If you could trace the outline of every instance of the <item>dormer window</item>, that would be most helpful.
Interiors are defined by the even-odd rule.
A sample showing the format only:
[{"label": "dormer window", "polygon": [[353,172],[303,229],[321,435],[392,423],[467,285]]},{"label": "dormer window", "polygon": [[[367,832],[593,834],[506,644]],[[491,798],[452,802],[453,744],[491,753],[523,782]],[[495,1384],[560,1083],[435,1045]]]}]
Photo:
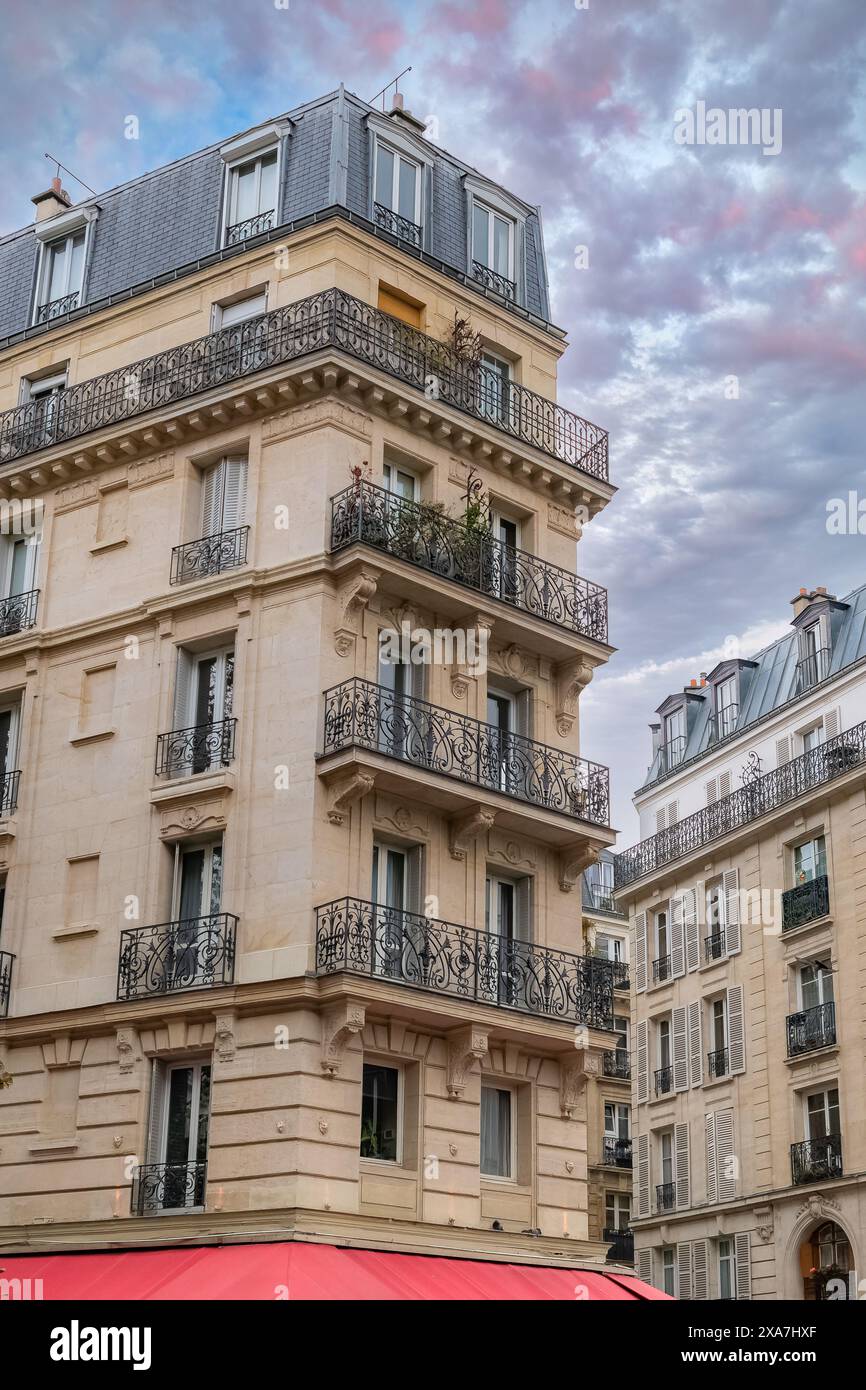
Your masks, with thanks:
[{"label": "dormer window", "polygon": [[829,643],[824,634],[824,625],[820,620],[801,629],[799,636],[799,658],[797,668],[799,690],[806,690],[823,680],[829,672],[830,652]]},{"label": "dormer window", "polygon": [[734,732],[739,712],[738,695],[738,685],[736,675],[731,675],[716,684],[714,692],[714,720],[716,741],[722,739]]},{"label": "dormer window", "polygon": [[473,200],[472,209],[472,276],[484,285],[511,300],[516,299],[516,288],[514,276],[514,237],[515,225],[513,221],[481,202]]},{"label": "dormer window", "polygon": [[374,195],[373,213],[376,224],[397,237],[419,248],[422,244],[421,203],[422,169],[419,164],[376,138],[375,146]]},{"label": "dormer window", "polygon": [[683,761],[686,747],[686,713],[685,706],[681,706],[664,717],[664,739],[663,754],[668,771]]},{"label": "dormer window", "polygon": [[71,311],[79,306],[83,280],[86,232],[82,230],[46,245],[44,253],[42,277],[36,319],[36,323],[44,323]]},{"label": "dormer window", "polygon": [[276,149],[229,168],[228,206],[226,232],[226,245],[231,246],[271,229],[276,223],[277,166],[278,160]]}]

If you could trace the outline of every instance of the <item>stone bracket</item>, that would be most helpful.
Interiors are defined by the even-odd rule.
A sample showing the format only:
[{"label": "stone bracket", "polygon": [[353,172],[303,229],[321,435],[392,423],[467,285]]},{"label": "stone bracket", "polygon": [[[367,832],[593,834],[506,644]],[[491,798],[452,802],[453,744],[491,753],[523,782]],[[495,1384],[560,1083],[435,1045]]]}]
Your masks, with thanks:
[{"label": "stone bracket", "polygon": [[570,892],[579,883],[581,876],[586,869],[598,861],[600,851],[597,847],[585,846],[578,851],[562,851],[559,856],[559,886],[562,892]]},{"label": "stone bracket", "polygon": [[226,1011],[215,1014],[216,1027],[215,1032],[215,1049],[218,1060],[222,1063],[232,1062],[236,1054],[236,1015],[234,1011]]},{"label": "stone bracket", "polygon": [[556,682],[556,723],[559,734],[564,737],[569,735],[573,727],[578,711],[578,703],[581,692],[591,682],[594,667],[583,658],[579,657],[557,665],[555,674]]},{"label": "stone bracket", "polygon": [[480,1061],[488,1054],[488,1033],[486,1029],[475,1027],[469,1027],[449,1036],[448,1043],[446,1084],[449,1099],[461,1099],[469,1076],[475,1061]]},{"label": "stone bracket", "polygon": [[138,1044],[138,1034],[136,1029],[127,1027],[116,1029],[115,1039],[119,1065],[120,1074],[128,1074],[132,1072],[140,1055]]},{"label": "stone bracket", "polygon": [[560,1110],[562,1118],[570,1120],[577,1118],[577,1111],[589,1077],[602,1077],[602,1057],[600,1051],[579,1045],[574,1052],[562,1057],[559,1064],[560,1076]]},{"label": "stone bracket", "polygon": [[347,656],[353,648],[357,635],[357,621],[361,613],[366,609],[377,590],[380,571],[369,569],[361,569],[351,580],[342,587],[339,593],[340,620],[335,630],[335,649],[340,656]]},{"label": "stone bracket", "polygon": [[481,805],[462,816],[452,819],[449,823],[449,849],[452,858],[458,861],[465,861],[469,850],[476,839],[491,829],[496,819],[496,812]]},{"label": "stone bracket", "polygon": [[351,806],[368,794],[375,785],[375,773],[358,770],[354,770],[341,777],[336,778],[329,786],[329,803],[327,813],[328,819],[332,824],[341,825]]},{"label": "stone bracket", "polygon": [[477,613],[472,620],[464,625],[467,645],[471,636],[475,653],[475,663],[457,663],[452,667],[450,679],[452,692],[455,698],[462,700],[466,697],[470,684],[481,672],[486,670],[490,640],[494,627],[494,619],[483,613]]},{"label": "stone bracket", "polygon": [[330,1078],[336,1076],[340,1070],[346,1045],[352,1035],[361,1033],[365,1024],[365,1009],[363,1005],[350,1001],[345,1001],[325,1011],[322,1016],[322,1055],[321,1064],[323,1072]]}]

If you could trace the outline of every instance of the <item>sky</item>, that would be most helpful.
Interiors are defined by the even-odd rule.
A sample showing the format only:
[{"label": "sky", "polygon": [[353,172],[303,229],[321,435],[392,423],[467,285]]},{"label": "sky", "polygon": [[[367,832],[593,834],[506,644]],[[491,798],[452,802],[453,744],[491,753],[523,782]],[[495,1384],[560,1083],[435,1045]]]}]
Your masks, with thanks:
[{"label": "sky", "polygon": [[[866,581],[866,533],[830,534],[827,506],[853,492],[866,513],[864,437],[866,342],[866,5],[863,0],[730,0],[715,6],[703,0],[470,0],[359,4],[354,0],[219,0],[195,7],[167,0],[42,0],[38,7],[2,0],[0,232],[31,221],[30,197],[48,184],[47,150],[98,192],[329,91],[341,82],[368,101],[403,68],[404,101],[441,145],[543,210],[554,322],[567,329],[570,345],[560,368],[559,400],[610,431],[614,502],[584,530],[577,571],[609,588],[614,659],[595,676],[581,703],[581,752],[612,768],[613,822],[625,847],[638,835],[630,794],[646,775],[652,714],[666,696],[736,650],[748,656],[785,631],[798,589],[821,584],[840,596]],[[756,108],[768,114],[764,144],[736,143],[730,122],[713,127],[728,143],[684,143],[685,118],[703,101],[708,109]]]}]

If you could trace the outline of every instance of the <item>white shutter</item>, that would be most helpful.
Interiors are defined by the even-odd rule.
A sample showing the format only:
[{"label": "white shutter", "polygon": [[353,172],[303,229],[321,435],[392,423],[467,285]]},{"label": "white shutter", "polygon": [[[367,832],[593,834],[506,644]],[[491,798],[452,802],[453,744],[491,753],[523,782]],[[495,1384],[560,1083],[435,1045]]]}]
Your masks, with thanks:
[{"label": "white shutter", "polygon": [[697,907],[697,893],[695,888],[689,888],[683,895],[683,908],[686,962],[689,973],[698,970],[700,963],[700,940]]},{"label": "white shutter", "polygon": [[675,825],[678,819],[678,801],[674,800],[668,804],[667,811],[667,823],[668,827]]},{"label": "white shutter", "polygon": [[840,714],[838,708],[833,708],[825,713],[823,722],[825,738],[829,740],[837,736],[840,731]]},{"label": "white shutter", "polygon": [[715,1112],[709,1112],[705,1116],[706,1165],[707,1199],[709,1203],[715,1203],[718,1199],[715,1124]]},{"label": "white shutter", "polygon": [[690,1002],[688,1006],[688,1021],[691,1087],[702,1086],[703,1076],[702,1016],[702,1004],[699,1000]]},{"label": "white shutter", "polygon": [[[517,881],[515,891],[515,925],[517,939],[525,941],[532,941],[531,906],[531,895],[532,879],[527,876]],[[420,848],[417,853],[421,853]]]},{"label": "white shutter", "polygon": [[692,1262],[693,1276],[692,1297],[696,1300],[705,1300],[709,1298],[708,1261],[708,1242],[705,1238],[692,1241]]},{"label": "white shutter", "polygon": [[737,1162],[734,1150],[734,1113],[732,1108],[729,1108],[715,1112],[715,1150],[717,1173],[717,1194],[719,1202],[731,1200],[737,1195]]},{"label": "white shutter", "polygon": [[738,953],[741,947],[740,901],[738,868],[724,871],[722,885],[722,893],[724,901],[725,923],[725,948],[727,956]]},{"label": "white shutter", "polygon": [[639,1022],[636,1027],[636,1051],[637,1061],[636,1084],[636,1096],[638,1104],[647,1101],[649,1092],[648,1061],[648,1022],[644,1020]]},{"label": "white shutter", "polygon": [[163,1162],[162,1141],[163,1118],[167,1069],[163,1062],[153,1057],[151,1069],[151,1081],[149,1103],[149,1112],[145,1162],[150,1164]]},{"label": "white shutter", "polygon": [[[423,850],[421,846],[414,846],[406,855],[406,907],[409,912],[419,915],[423,914],[422,882],[422,860]],[[517,936],[522,935],[518,929]]]},{"label": "white shutter", "polygon": [[201,531],[203,538],[222,532],[222,507],[224,474],[222,464],[209,466],[202,474],[202,520]]},{"label": "white shutter", "polygon": [[666,808],[663,806],[656,811],[656,825],[657,833],[663,831],[666,827]]},{"label": "white shutter", "polygon": [[28,539],[25,549],[25,567],[22,592],[27,593],[36,588],[36,583],[40,544],[37,539]]},{"label": "white shutter", "polygon": [[749,1232],[735,1234],[734,1238],[737,1288],[737,1299],[751,1299],[751,1293],[750,1238]]},{"label": "white shutter", "polygon": [[635,987],[638,992],[646,991],[647,984],[647,915],[645,911],[636,915],[634,922],[634,933]]},{"label": "white shutter", "polygon": [[636,1135],[635,1143],[637,1159],[636,1163],[637,1185],[637,1215],[641,1217],[650,1215],[650,1182],[649,1159],[649,1136],[645,1134]]},{"label": "white shutter", "polygon": [[732,790],[732,780],[730,771],[719,774],[719,798],[723,799],[730,795]]},{"label": "white shutter", "polygon": [[743,986],[731,986],[727,991],[728,1027],[728,1046],[730,1070],[732,1075],[745,1072],[744,1002]]},{"label": "white shutter", "polygon": [[636,1261],[638,1278],[648,1285],[653,1285],[653,1252],[651,1248],[645,1248],[636,1251]]},{"label": "white shutter", "polygon": [[247,458],[242,457],[229,457],[224,460],[225,483],[221,530],[228,531],[235,529],[243,524],[245,512],[247,472]]},{"label": "white shutter", "polygon": [[706,805],[712,805],[718,800],[718,782],[716,777],[706,782],[705,786],[706,798]]},{"label": "white shutter", "polygon": [[678,1092],[687,1090],[689,1083],[687,1029],[687,1011],[685,1007],[676,1007],[672,1012],[673,1071],[674,1083],[674,1090]]},{"label": "white shutter", "polygon": [[684,924],[683,920],[684,904],[682,895],[675,895],[671,900],[671,972],[672,978],[681,977],[685,972],[684,935]]},{"label": "white shutter", "polygon": [[776,740],[776,763],[777,767],[783,766],[791,759],[790,739],[787,735]]},{"label": "white shutter", "polygon": [[678,1292],[678,1298],[685,1301],[692,1299],[691,1268],[691,1242],[678,1242],[676,1246],[677,1258]]},{"label": "white shutter", "polygon": [[194,663],[192,654],[179,646],[177,653],[173,715],[173,730],[179,730],[189,727],[191,719],[191,695],[193,668]]},{"label": "white shutter", "polygon": [[681,1209],[690,1207],[690,1175],[689,1152],[689,1128],[687,1123],[674,1125],[674,1136],[676,1179],[676,1208]]},{"label": "white shutter", "polygon": [[265,313],[267,306],[267,295],[265,290],[258,294],[236,302],[230,305],[220,306],[219,320],[218,327],[226,328],[250,318]]}]

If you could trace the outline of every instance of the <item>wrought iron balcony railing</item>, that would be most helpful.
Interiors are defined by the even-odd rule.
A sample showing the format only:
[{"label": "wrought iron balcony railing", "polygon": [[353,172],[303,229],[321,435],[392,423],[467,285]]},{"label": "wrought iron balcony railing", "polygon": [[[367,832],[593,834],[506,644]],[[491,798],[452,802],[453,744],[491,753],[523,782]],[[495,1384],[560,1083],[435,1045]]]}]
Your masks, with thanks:
[{"label": "wrought iron balcony railing", "polygon": [[721,929],[704,938],[704,952],[706,964],[724,958],[726,946],[726,939],[724,929]]},{"label": "wrought iron balcony railing", "polygon": [[800,1056],[836,1043],[835,1003],[829,1002],[788,1016],[786,1023],[787,1029],[787,1056],[792,1057]]},{"label": "wrought iron balcony railing", "polygon": [[179,584],[220,574],[224,571],[242,566],[246,563],[249,529],[246,525],[174,547],[172,551],[170,584]]},{"label": "wrought iron balcony railing", "polygon": [[131,1197],[131,1214],[141,1216],[159,1212],[203,1208],[205,1203],[206,1175],[206,1162],[192,1162],[185,1164],[168,1164],[164,1163],[141,1165],[135,1169]]},{"label": "wrought iron balcony railing", "polygon": [[632,1138],[617,1138],[610,1136],[604,1136],[603,1140],[601,1160],[602,1165],[631,1169],[633,1165],[632,1148]]},{"label": "wrought iron balcony railing", "polygon": [[621,888],[686,855],[747,825],[778,808],[795,801],[804,794],[866,763],[866,724],[865,720],[800,756],[745,784],[736,791],[615,856],[615,885]]},{"label": "wrought iron balcony railing", "polygon": [[609,771],[600,765],[414,697],[400,695],[380,685],[356,677],[325,692],[323,757],[353,747],[363,748],[446,777],[502,793],[528,804],[605,827],[609,816]]},{"label": "wrought iron balcony railing", "polygon": [[673,1088],[673,1070],[672,1066],[664,1066],[654,1071],[654,1092],[657,1097],[671,1092]]},{"label": "wrought iron balcony railing", "polygon": [[782,893],[782,931],[787,931],[823,917],[829,914],[829,880],[827,875],[820,875]]},{"label": "wrought iron balcony railing", "polygon": [[19,788],[21,773],[19,769],[0,774],[0,816],[10,816],[17,810]]},{"label": "wrought iron balcony railing", "polygon": [[157,776],[179,777],[198,774],[229,766],[234,757],[237,719],[229,718],[223,720],[165,733],[158,736],[157,743],[155,772]]},{"label": "wrought iron balcony railing", "polygon": [[672,977],[672,956],[668,954],[657,958],[652,963],[652,973],[654,983],[660,983],[666,981]]},{"label": "wrought iron balcony railing", "polygon": [[376,202],[373,207],[374,219],[375,224],[393,236],[417,248],[422,246],[423,233],[420,225],[380,203]]},{"label": "wrought iron balcony railing", "polygon": [[[424,394],[435,387],[435,400],[481,421],[579,471],[605,481],[608,475],[608,433],[565,408],[516,383],[508,383],[504,404],[499,373],[464,360],[445,344],[335,287],[65,389],[49,414],[42,401],[29,402],[0,414],[0,462],[8,462],[37,450],[61,444],[107,426],[118,425],[270,368],[332,348],[376,368]],[[492,412],[489,403],[495,393],[498,407]]]},{"label": "wrought iron balcony railing", "polygon": [[629,1053],[624,1049],[617,1049],[604,1052],[603,1061],[603,1073],[605,1077],[627,1080],[631,1079],[631,1061]]},{"label": "wrought iron balcony railing", "polygon": [[708,1063],[708,1076],[710,1080],[725,1078],[729,1073],[730,1069],[728,1048],[722,1048],[707,1053]]},{"label": "wrought iron balcony railing", "polygon": [[12,973],[15,956],[5,951],[0,951],[0,1018],[7,1017],[8,1007],[11,990],[11,983]]},{"label": "wrought iron balcony railing", "polygon": [[38,306],[35,320],[37,324],[44,324],[73,311],[78,308],[80,292],[76,291]]},{"label": "wrought iron balcony railing", "polygon": [[613,1027],[613,987],[610,972],[581,956],[357,899],[343,898],[316,908],[316,971],[321,976],[343,971],[486,1004],[605,1029]]},{"label": "wrought iron balcony railing", "polygon": [[611,1249],[607,1253],[606,1259],[616,1262],[632,1262],[634,1258],[634,1235],[630,1228],[621,1229],[605,1227],[602,1232],[602,1239],[611,1244]]},{"label": "wrought iron balcony railing", "polygon": [[229,226],[226,231],[226,246],[232,246],[247,240],[262,233],[270,231],[274,224],[275,211],[271,209]]},{"label": "wrought iron balcony railing", "polygon": [[709,725],[708,743],[712,745],[727,737],[735,731],[739,714],[739,705],[735,703],[730,703],[717,710],[710,716]]},{"label": "wrought iron balcony railing", "polygon": [[495,271],[480,261],[472,260],[472,277],[486,288],[499,294],[504,298],[512,301],[516,299],[516,283],[507,277]]},{"label": "wrought iron balcony railing", "polygon": [[676,1199],[676,1183],[672,1182],[656,1185],[656,1207],[657,1211],[666,1211],[671,1210],[675,1207]]},{"label": "wrought iron balcony railing", "polygon": [[208,988],[233,982],[238,917],[228,913],[218,912],[206,916],[185,919],[153,926],[122,931],[118,967],[118,999],[123,1000]]},{"label": "wrought iron balcony railing", "polygon": [[27,592],[10,596],[0,600],[0,637],[10,636],[35,626],[39,594],[39,590],[32,590]]},{"label": "wrought iron balcony railing", "polygon": [[659,748],[660,774],[670,772],[684,761],[687,742],[686,735],[680,735],[669,740]]},{"label": "wrought iron balcony railing", "polygon": [[365,543],[425,570],[502,601],[539,618],[601,642],[608,641],[607,590],[524,551],[504,544],[486,531],[474,531],[428,504],[412,502],[373,484],[360,481],[332,497],[331,549],[334,553],[354,543]]},{"label": "wrought iron balcony railing", "polygon": [[593,958],[606,963],[612,971],[615,989],[628,991],[630,987],[628,963],[620,960],[612,960],[604,948],[594,947],[586,953]]},{"label": "wrought iron balcony railing", "polygon": [[833,1179],[843,1175],[841,1135],[835,1134],[818,1139],[805,1140],[791,1145],[792,1183],[801,1184]]},{"label": "wrought iron balcony railing", "polygon": [[821,648],[799,660],[796,666],[796,686],[798,693],[809,689],[825,679],[829,672],[831,653],[829,648]]}]

